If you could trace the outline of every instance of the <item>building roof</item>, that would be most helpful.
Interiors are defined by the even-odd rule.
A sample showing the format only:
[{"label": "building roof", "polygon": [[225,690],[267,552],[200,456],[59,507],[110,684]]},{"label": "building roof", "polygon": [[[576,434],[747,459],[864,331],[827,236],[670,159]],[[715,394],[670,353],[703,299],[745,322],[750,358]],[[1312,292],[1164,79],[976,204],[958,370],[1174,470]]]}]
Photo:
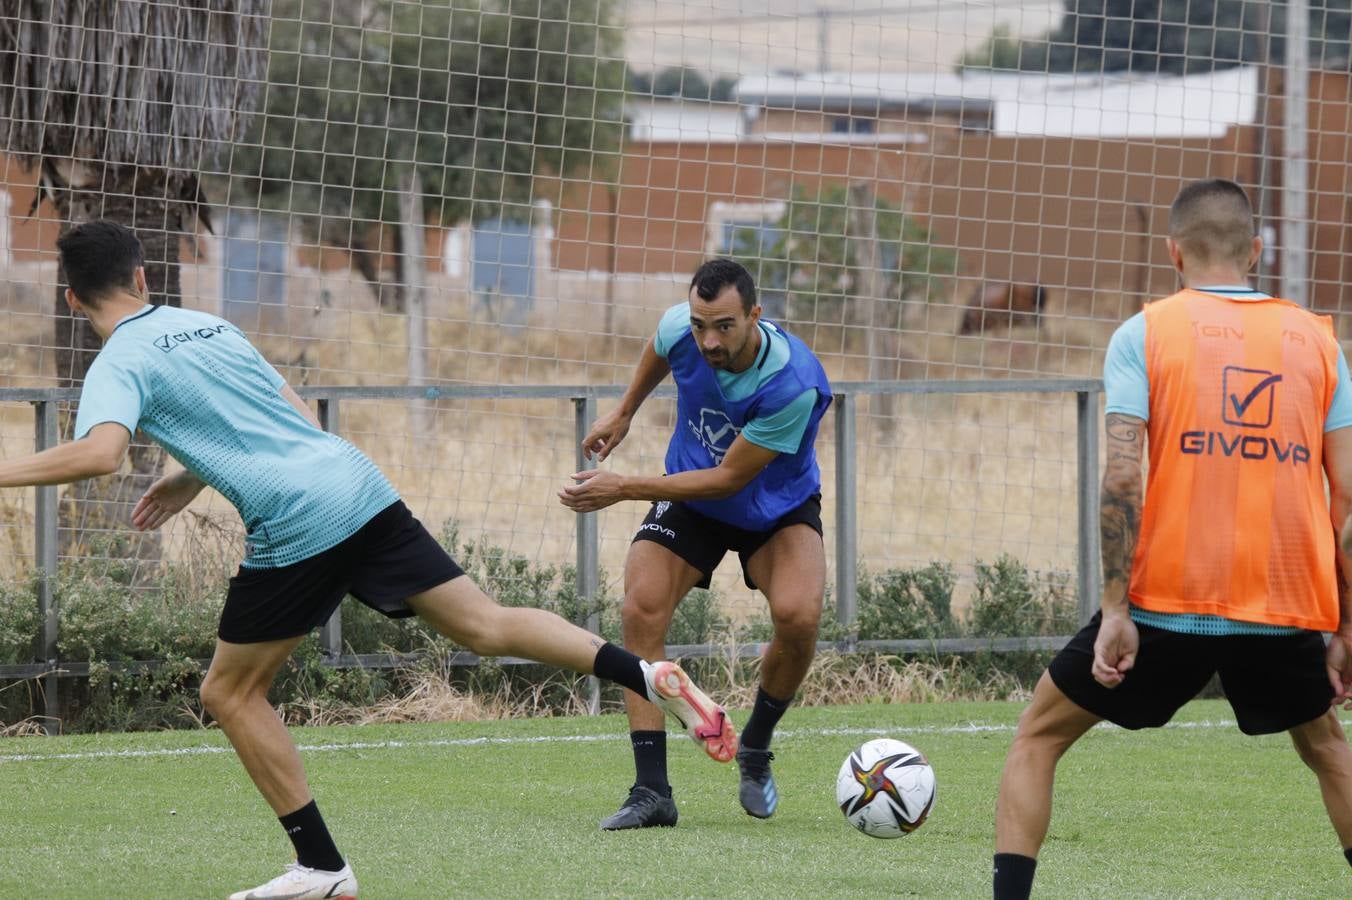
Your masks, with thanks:
[{"label": "building roof", "polygon": [[1225,134],[1232,126],[1255,122],[1258,106],[1258,68],[1238,67],[1214,72],[1182,76],[1117,73],[1103,75],[978,72],[960,74],[921,72],[881,73],[820,73],[754,76],[740,80],[735,93],[739,102],[750,107],[785,108],[872,115],[885,111],[989,113],[992,131],[1001,136],[1091,137],[1103,138],[1150,137],[1215,137]]},{"label": "building roof", "polygon": [[625,105],[625,117],[629,124],[630,139],[646,141],[677,141],[732,142],[740,140],[745,132],[745,119],[743,108],[735,103],[683,100],[679,98],[647,97],[639,99],[630,98]]}]

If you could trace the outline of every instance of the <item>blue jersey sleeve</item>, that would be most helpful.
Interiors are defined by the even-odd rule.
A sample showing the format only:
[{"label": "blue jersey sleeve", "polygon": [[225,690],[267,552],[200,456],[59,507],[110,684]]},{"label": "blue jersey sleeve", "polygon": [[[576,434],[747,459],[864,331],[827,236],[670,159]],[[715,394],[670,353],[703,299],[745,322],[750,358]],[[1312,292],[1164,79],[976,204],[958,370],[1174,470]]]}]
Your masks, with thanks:
[{"label": "blue jersey sleeve", "polygon": [[690,326],[690,310],[689,303],[685,302],[669,308],[663,315],[654,338],[654,347],[656,354],[665,359],[673,345],[684,336]]},{"label": "blue jersey sleeve", "polygon": [[1133,316],[1117,329],[1110,342],[1104,364],[1104,381],[1106,400],[1105,412],[1129,415],[1145,421],[1149,420],[1149,380],[1145,360],[1145,319],[1143,311]]},{"label": "blue jersey sleeve", "polygon": [[1338,354],[1338,382],[1332,402],[1325,421],[1325,433],[1347,427],[1352,425],[1352,392],[1349,388],[1349,370],[1345,355],[1340,346]]},{"label": "blue jersey sleeve", "polygon": [[143,410],[149,399],[148,380],[144,363],[134,355],[116,353],[106,350],[98,355],[88,371],[81,393],[76,419],[74,438],[78,440],[86,436],[92,428],[99,424],[113,422],[123,425],[132,436],[136,432]]},{"label": "blue jersey sleeve", "polygon": [[740,435],[750,442],[767,449],[789,454],[797,453],[811,419],[817,393],[815,389],[808,389],[801,394],[779,411],[768,416],[755,418],[747,422]]}]

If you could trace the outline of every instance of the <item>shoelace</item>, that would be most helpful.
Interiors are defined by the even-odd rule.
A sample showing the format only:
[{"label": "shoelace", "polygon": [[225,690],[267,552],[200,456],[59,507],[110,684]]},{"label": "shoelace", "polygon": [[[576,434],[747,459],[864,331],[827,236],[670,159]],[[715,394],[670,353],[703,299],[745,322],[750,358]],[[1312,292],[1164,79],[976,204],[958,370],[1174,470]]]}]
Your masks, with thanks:
[{"label": "shoelace", "polygon": [[629,807],[647,807],[655,805],[661,801],[662,797],[656,792],[641,786],[635,785],[631,790],[627,800],[624,806]]},{"label": "shoelace", "polygon": [[762,752],[747,753],[739,757],[739,762],[745,774],[749,777],[759,782],[764,781],[769,775],[769,763],[775,758],[773,752]]}]

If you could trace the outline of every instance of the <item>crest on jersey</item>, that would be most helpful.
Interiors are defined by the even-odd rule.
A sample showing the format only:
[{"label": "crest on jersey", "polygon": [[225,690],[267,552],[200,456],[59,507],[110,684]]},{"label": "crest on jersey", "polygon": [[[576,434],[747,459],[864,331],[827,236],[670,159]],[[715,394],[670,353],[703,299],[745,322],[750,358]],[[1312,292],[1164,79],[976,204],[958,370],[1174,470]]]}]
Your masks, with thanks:
[{"label": "crest on jersey", "polygon": [[715,465],[720,464],[742,429],[733,424],[729,416],[721,410],[702,407],[698,424],[688,420],[689,425],[701,444],[710,454]]}]

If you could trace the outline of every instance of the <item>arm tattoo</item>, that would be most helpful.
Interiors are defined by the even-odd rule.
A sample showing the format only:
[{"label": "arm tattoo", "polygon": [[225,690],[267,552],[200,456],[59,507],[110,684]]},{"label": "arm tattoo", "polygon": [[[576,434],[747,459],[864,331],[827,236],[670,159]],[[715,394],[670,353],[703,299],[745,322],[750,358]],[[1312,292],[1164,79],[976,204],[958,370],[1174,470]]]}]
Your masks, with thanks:
[{"label": "arm tattoo", "polygon": [[1104,603],[1125,604],[1130,571],[1139,533],[1142,503],[1142,456],[1144,437],[1144,423],[1136,418],[1115,413],[1106,416],[1107,463],[1101,495],[1100,525],[1104,586]]}]

